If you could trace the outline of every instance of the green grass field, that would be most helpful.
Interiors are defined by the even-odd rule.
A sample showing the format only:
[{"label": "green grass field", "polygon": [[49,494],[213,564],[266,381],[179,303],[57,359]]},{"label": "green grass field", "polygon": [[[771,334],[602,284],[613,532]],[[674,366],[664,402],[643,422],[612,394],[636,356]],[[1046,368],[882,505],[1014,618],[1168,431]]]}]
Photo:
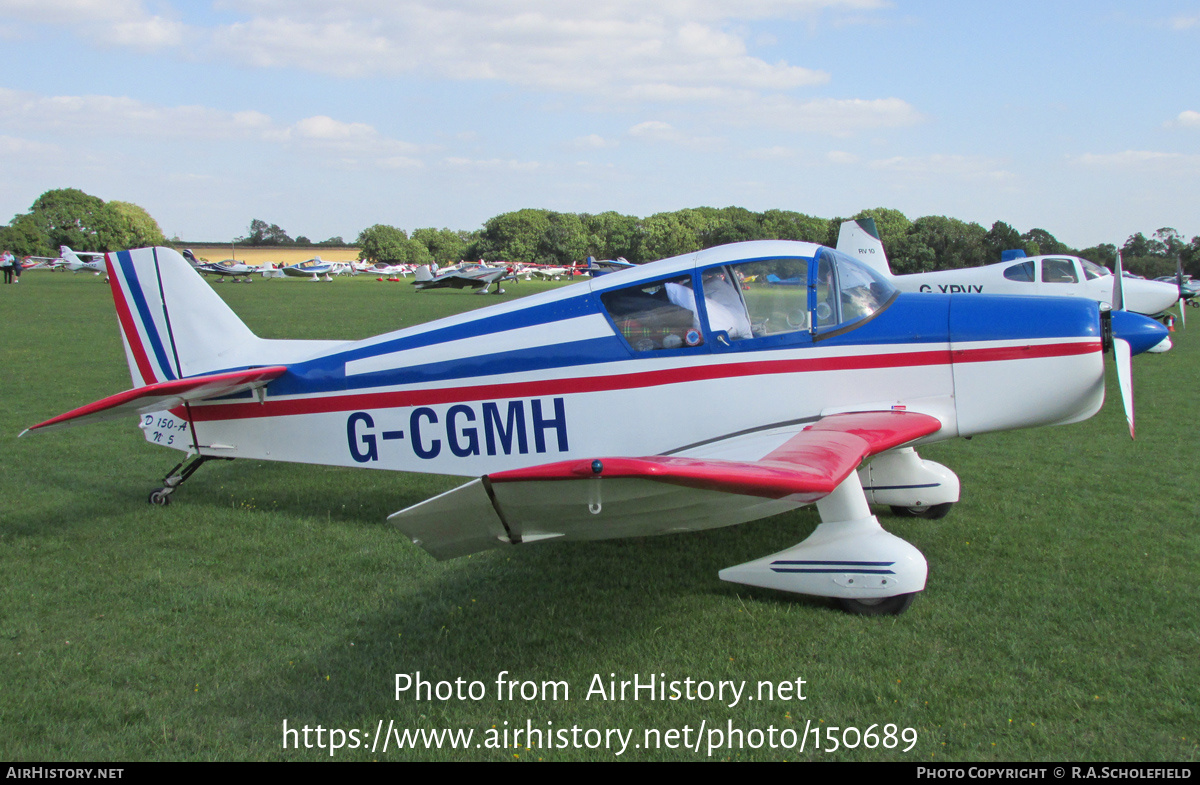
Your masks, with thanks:
[{"label": "green grass field", "polygon": [[[335,760],[695,760],[707,758],[713,730],[741,729],[742,747],[715,749],[712,759],[969,761],[1084,760],[1193,761],[1200,759],[1200,484],[1197,480],[1200,340],[1181,330],[1171,353],[1135,357],[1139,441],[1130,443],[1118,401],[1084,424],[990,435],[924,448],[921,454],[952,467],[963,481],[963,501],[941,522],[879,516],[887,528],[921,548],[930,563],[929,589],[901,617],[865,618],[842,614],[830,604],[722,583],[717,570],[795,544],[817,523],[813,509],[708,533],[619,541],[530,546],[437,563],[385,522],[388,514],[460,483],[452,478],[240,461],[208,464],[161,509],[145,501],[179,454],[147,445],[133,423],[115,422],[16,439],[23,427],[130,386],[109,289],[93,276],[31,273],[0,291],[4,340],[0,342],[0,562],[5,588],[0,597],[0,760],[320,760],[329,750],[284,748],[283,722],[292,728],[356,731],[363,748],[338,750]],[[512,283],[500,298],[359,279],[317,284],[290,280],[214,286],[255,331],[267,337],[358,338],[543,289],[552,284]],[[604,700],[587,694],[595,673],[604,680],[665,675],[666,680],[803,682],[804,700]],[[369,749],[377,726],[473,731],[468,749]],[[418,673],[429,681],[482,682],[482,699],[395,699],[395,676]],[[498,700],[495,682],[503,671],[516,682],[566,682],[570,695]],[[557,748],[559,740],[597,741],[588,729],[635,731],[627,750]],[[565,734],[514,748],[511,730],[528,725]],[[874,726],[855,749],[828,750],[830,736],[851,742]],[[805,750],[769,747],[770,728],[777,742],[806,740]],[[661,733],[656,749],[640,748],[648,728]]]}]

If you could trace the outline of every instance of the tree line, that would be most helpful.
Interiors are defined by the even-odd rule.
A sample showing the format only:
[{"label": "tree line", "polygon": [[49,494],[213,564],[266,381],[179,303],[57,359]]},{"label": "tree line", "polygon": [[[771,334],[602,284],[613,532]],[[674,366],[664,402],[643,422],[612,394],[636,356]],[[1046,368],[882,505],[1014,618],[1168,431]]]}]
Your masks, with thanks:
[{"label": "tree line", "polygon": [[[377,224],[362,230],[352,245],[359,249],[359,259],[380,262],[423,264],[476,258],[557,265],[584,260],[587,256],[645,262],[733,242],[761,239],[800,240],[835,246],[843,217],[824,218],[787,210],[752,211],[738,207],[700,207],[660,213],[643,218],[617,213],[565,213],[542,209],[522,209],[491,217],[481,229],[470,231],[418,227],[410,233],[393,225]],[[909,218],[898,210],[880,207],[861,211],[849,218],[874,218],[894,273],[900,274],[977,266],[997,262],[1002,251],[1019,248],[1029,254],[1074,254],[1112,268],[1119,249],[1111,243],[1080,249],[1071,248],[1040,227],[1021,232],[1001,220],[989,227],[944,216]],[[0,245],[22,255],[55,255],[59,244],[86,251],[106,251],[166,243],[158,224],[141,208],[128,202],[106,202],[75,189],[58,189],[44,193],[25,214],[16,215],[8,226],[0,227]],[[1148,236],[1140,232],[1129,237],[1120,249],[1126,270],[1150,277],[1173,274],[1180,259],[1186,272],[1200,278],[1200,235],[1188,241],[1177,230],[1164,226]],[[300,235],[293,240],[283,228],[255,218],[246,235],[232,239],[235,244],[262,246],[344,246],[341,236],[315,243]]]}]

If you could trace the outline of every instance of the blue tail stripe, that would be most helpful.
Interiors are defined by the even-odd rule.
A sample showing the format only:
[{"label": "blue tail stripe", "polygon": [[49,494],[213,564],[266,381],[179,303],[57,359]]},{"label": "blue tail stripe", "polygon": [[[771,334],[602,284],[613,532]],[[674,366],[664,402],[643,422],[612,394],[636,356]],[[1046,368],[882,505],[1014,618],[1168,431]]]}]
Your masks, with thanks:
[{"label": "blue tail stripe", "polygon": [[128,291],[137,311],[139,319],[145,331],[150,348],[166,380],[173,380],[177,378],[167,357],[165,347],[159,334],[148,304],[145,299],[131,255],[128,251],[122,251],[116,255],[126,282]]}]

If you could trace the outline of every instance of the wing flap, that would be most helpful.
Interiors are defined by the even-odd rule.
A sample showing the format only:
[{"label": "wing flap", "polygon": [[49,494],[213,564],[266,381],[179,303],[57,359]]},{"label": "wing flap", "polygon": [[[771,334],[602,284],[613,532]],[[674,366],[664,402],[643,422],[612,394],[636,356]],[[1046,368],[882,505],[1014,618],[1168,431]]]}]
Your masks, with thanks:
[{"label": "wing flap", "polygon": [[185,402],[221,396],[261,387],[286,372],[287,366],[272,366],[244,370],[203,375],[161,382],[128,390],[72,410],[26,429],[21,435],[32,432],[53,430],[71,426],[174,408]]}]

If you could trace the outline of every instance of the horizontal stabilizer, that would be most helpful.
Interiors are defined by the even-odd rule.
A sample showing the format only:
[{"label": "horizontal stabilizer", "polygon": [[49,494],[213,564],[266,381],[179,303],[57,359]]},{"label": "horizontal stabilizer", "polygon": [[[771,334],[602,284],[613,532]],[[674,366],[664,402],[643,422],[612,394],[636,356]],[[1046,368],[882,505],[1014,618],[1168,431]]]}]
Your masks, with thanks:
[{"label": "horizontal stabilizer", "polygon": [[245,370],[217,373],[155,383],[122,392],[70,411],[33,426],[21,433],[52,430],[60,428],[173,408],[185,402],[227,395],[261,387],[286,372],[286,366],[271,366]]}]

